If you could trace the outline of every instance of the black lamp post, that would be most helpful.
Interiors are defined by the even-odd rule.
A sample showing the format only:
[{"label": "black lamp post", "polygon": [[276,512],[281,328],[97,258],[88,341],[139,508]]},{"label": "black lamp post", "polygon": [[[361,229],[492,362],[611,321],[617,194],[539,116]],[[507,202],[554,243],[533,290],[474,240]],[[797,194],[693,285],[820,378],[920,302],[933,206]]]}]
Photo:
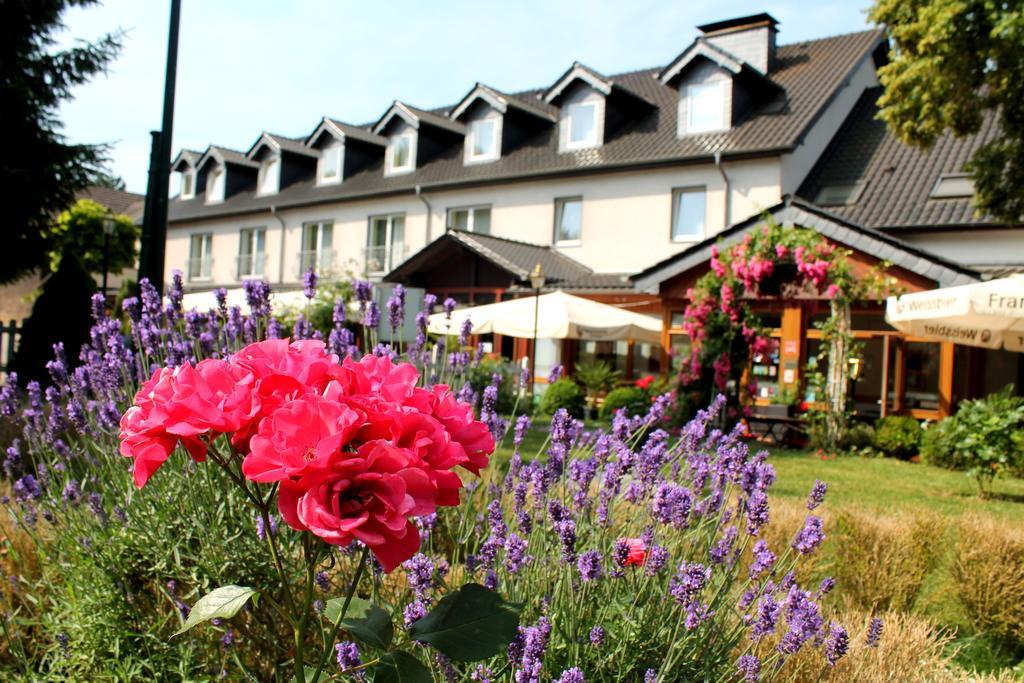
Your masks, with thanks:
[{"label": "black lamp post", "polygon": [[531,396],[535,396],[536,353],[537,355],[537,336],[539,312],[539,297],[546,280],[540,263],[538,261],[530,275],[530,282],[534,292],[535,304],[532,347],[531,350],[530,386]]},{"label": "black lamp post", "polygon": [[108,283],[109,244],[110,238],[114,233],[116,228],[116,223],[113,217],[108,214],[103,220],[103,231],[104,235],[103,250],[103,269],[102,292],[105,299],[107,295]]}]

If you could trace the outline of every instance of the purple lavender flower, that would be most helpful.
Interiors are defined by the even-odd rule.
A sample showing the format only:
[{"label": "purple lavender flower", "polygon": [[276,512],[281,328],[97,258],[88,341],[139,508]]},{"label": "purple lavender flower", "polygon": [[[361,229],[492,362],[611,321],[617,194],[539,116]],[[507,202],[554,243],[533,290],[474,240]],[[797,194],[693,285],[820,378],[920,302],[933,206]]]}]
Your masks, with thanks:
[{"label": "purple lavender flower", "polygon": [[594,626],[589,633],[589,639],[592,645],[596,647],[599,647],[603,645],[605,638],[605,630],[600,626]]},{"label": "purple lavender flower", "polygon": [[[515,683],[540,683],[544,657],[551,629],[551,625],[546,617],[541,617],[536,625],[524,628],[520,626],[521,644],[521,654],[518,661],[518,665],[513,674]],[[513,650],[510,645],[510,655]]]},{"label": "purple lavender flower", "polygon": [[754,654],[744,654],[737,659],[737,669],[742,676],[744,681],[751,683],[755,683],[760,680],[761,662]]},{"label": "purple lavender flower", "polygon": [[818,598],[822,597],[828,594],[834,588],[835,584],[835,580],[831,577],[827,577],[820,582],[817,594]]},{"label": "purple lavender flower", "polygon": [[765,595],[759,600],[754,620],[751,629],[751,638],[755,641],[774,632],[776,628],[782,607],[771,595]]},{"label": "purple lavender flower", "polygon": [[645,671],[644,678],[644,683],[657,683],[657,670],[650,668]]},{"label": "purple lavender flower", "polygon": [[379,307],[375,301],[369,301],[363,321],[364,326],[369,329],[375,329],[379,326],[381,315]]},{"label": "purple lavender flower", "polygon": [[771,569],[777,559],[775,554],[769,548],[767,544],[764,540],[759,540],[754,544],[753,551],[753,560],[749,572],[750,578],[757,578],[765,572]]},{"label": "purple lavender flower", "polygon": [[314,576],[314,580],[319,590],[324,593],[328,593],[331,588],[331,583],[327,573],[323,571],[318,571]]},{"label": "purple lavender flower", "polygon": [[602,576],[601,553],[595,550],[586,551],[579,555],[577,562],[577,567],[581,577],[584,582],[591,582],[599,580]]},{"label": "purple lavender flower", "polygon": [[883,631],[884,621],[880,618],[876,617],[871,619],[865,639],[865,642],[868,647],[877,647]]},{"label": "purple lavender flower", "polygon": [[428,611],[426,603],[417,599],[412,602],[403,609],[403,622],[407,628],[417,621],[425,617]]},{"label": "purple lavender flower", "polygon": [[835,666],[839,659],[846,655],[849,645],[849,637],[847,632],[842,626],[832,623],[830,627],[824,650],[826,658],[830,666]]},{"label": "purple lavender flower", "polygon": [[304,272],[303,276],[304,294],[307,299],[312,300],[316,295],[318,281],[318,277],[314,268],[311,266]]},{"label": "purple lavender flower", "polygon": [[548,381],[549,384],[553,384],[559,380],[564,373],[564,367],[560,364],[555,364],[551,369],[549,374]]},{"label": "purple lavender flower", "polygon": [[403,325],[405,317],[405,291],[401,284],[397,284],[394,289],[386,304],[390,329],[394,332],[400,329]]},{"label": "purple lavender flower", "polygon": [[697,562],[683,563],[670,583],[669,591],[673,598],[681,605],[688,607],[694,604],[698,596],[711,577],[711,569]]},{"label": "purple lavender flower", "polygon": [[467,346],[469,337],[472,335],[473,325],[471,320],[468,316],[461,322],[460,331],[458,337],[458,343],[459,347]]},{"label": "purple lavender flower", "polygon": [[477,683],[492,683],[493,671],[488,667],[480,663],[470,674],[470,681]]},{"label": "purple lavender flower", "polygon": [[819,480],[816,480],[807,500],[807,510],[815,510],[824,500],[827,490],[827,484]]},{"label": "purple lavender flower", "polygon": [[735,525],[731,525],[726,531],[709,553],[711,560],[713,564],[725,564],[730,559],[730,555],[738,535],[738,530]]},{"label": "purple lavender flower", "polygon": [[65,632],[59,632],[56,637],[62,656],[66,659],[70,658],[71,655],[69,645],[69,635]]},{"label": "purple lavender flower", "polygon": [[651,577],[656,576],[666,565],[669,558],[669,553],[666,547],[656,544],[651,544],[644,565],[645,575]]},{"label": "purple lavender flower", "polygon": [[818,605],[810,598],[809,594],[793,586],[789,591],[784,607],[784,612],[789,629],[777,646],[778,651],[785,655],[795,654],[805,642],[819,635],[824,625]]},{"label": "purple lavender flower", "polygon": [[769,506],[767,494],[763,491],[759,489],[753,492],[748,499],[746,506],[747,528],[748,533],[752,535],[756,535],[762,527],[768,523],[769,519]]},{"label": "purple lavender flower", "polygon": [[229,649],[233,646],[236,639],[236,635],[231,629],[227,629],[221,636],[221,644],[225,649]]},{"label": "purple lavender flower", "polygon": [[406,572],[408,583],[414,594],[417,599],[425,599],[432,587],[432,578],[434,570],[434,564],[425,554],[418,553],[401,565]]},{"label": "purple lavender flower", "polygon": [[532,559],[526,552],[528,547],[528,542],[516,534],[511,532],[508,537],[505,544],[505,565],[508,573],[514,575],[518,573],[525,565],[529,563]]},{"label": "purple lavender flower", "polygon": [[[360,652],[358,647],[353,641],[345,641],[335,645],[337,665],[342,671],[346,671],[361,666],[362,662]],[[362,669],[355,674],[359,680],[364,680],[364,675]]]},{"label": "purple lavender flower", "polygon": [[450,320],[455,309],[458,303],[452,297],[447,297],[443,303],[443,308],[446,318]]},{"label": "purple lavender flower", "polygon": [[815,515],[809,515],[806,520],[805,525],[794,541],[793,546],[799,553],[806,555],[811,553],[823,543],[825,536],[822,520]]},{"label": "purple lavender flower", "polygon": [[585,683],[584,673],[577,667],[573,667],[564,671],[557,680],[556,683]]}]

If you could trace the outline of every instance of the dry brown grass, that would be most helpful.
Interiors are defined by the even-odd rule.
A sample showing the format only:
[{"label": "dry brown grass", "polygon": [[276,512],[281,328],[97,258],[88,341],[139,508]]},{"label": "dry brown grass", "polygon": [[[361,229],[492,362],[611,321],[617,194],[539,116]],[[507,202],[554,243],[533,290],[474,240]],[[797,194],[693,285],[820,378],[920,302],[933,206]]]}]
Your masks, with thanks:
[{"label": "dry brown grass", "polygon": [[837,614],[834,619],[848,628],[850,635],[849,653],[833,667],[829,666],[821,651],[806,647],[790,661],[786,679],[799,683],[905,683],[910,681],[925,683],[952,683],[965,680],[962,673],[952,665],[952,632],[938,627],[924,618],[912,614],[889,612],[880,614],[884,621],[883,635],[877,647],[868,647],[865,642],[865,635],[872,615],[862,611],[850,610]]},{"label": "dry brown grass", "polygon": [[893,611],[909,611],[917,601],[929,573],[935,568],[946,531],[943,519],[935,514],[919,512],[899,512],[884,516],[850,510],[846,510],[836,516],[833,524],[828,569],[835,578],[841,595],[852,607],[864,610]]},{"label": "dry brown grass", "polygon": [[952,564],[951,571],[958,598],[973,629],[987,634],[1010,645],[1024,643],[1024,530],[1018,525],[1010,525],[1003,521],[971,514],[961,522],[955,556]]}]

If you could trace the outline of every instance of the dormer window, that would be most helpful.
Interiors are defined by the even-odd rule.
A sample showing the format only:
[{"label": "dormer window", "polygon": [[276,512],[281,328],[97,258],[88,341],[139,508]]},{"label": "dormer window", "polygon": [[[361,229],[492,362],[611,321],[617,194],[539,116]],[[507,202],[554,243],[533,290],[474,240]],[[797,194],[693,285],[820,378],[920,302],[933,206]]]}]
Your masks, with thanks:
[{"label": "dormer window", "polygon": [[388,173],[399,173],[412,171],[415,165],[414,152],[414,133],[408,132],[392,137],[388,146],[387,157],[387,167]]},{"label": "dormer window", "polygon": [[497,159],[499,154],[498,135],[499,131],[498,118],[486,118],[471,122],[469,137],[469,161],[484,161]]},{"label": "dormer window", "polygon": [[597,102],[582,102],[568,105],[568,138],[565,145],[566,149],[577,149],[597,146]]},{"label": "dormer window", "polygon": [[280,173],[280,157],[270,157],[260,165],[258,182],[259,194],[263,195],[276,193],[279,189]]},{"label": "dormer window", "polygon": [[225,188],[225,175],[224,168],[219,165],[215,165],[209,171],[207,175],[206,188],[206,203],[213,203],[223,201]]},{"label": "dormer window", "polygon": [[181,173],[181,180],[180,199],[190,199],[195,197],[195,173],[194,169],[190,169]]},{"label": "dormer window", "polygon": [[728,129],[728,120],[726,114],[726,83],[724,79],[691,84],[685,87],[685,96],[681,102],[681,108],[685,108],[685,112],[681,119],[686,122],[682,133],[698,133],[720,131]]},{"label": "dormer window", "polygon": [[341,179],[342,145],[340,141],[335,141],[324,148],[321,154],[318,164],[318,180],[320,184],[330,184],[339,183]]}]

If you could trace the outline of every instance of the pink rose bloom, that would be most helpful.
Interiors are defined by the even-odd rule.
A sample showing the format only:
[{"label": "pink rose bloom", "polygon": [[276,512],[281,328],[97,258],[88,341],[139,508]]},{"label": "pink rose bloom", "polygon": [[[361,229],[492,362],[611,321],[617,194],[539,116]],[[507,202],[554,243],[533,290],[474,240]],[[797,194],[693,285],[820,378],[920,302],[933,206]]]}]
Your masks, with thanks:
[{"label": "pink rose bloom", "polygon": [[412,396],[420,373],[415,366],[409,363],[393,363],[389,357],[378,357],[372,354],[368,354],[358,361],[347,357],[342,364],[341,370],[336,375],[342,395],[377,396],[388,402],[399,403]]},{"label": "pink rose bloom", "polygon": [[777,244],[775,247],[776,256],[780,259],[784,258],[788,254],[788,249],[785,245],[781,244]]},{"label": "pink rose bloom", "polygon": [[489,459],[495,448],[494,440],[488,427],[482,422],[474,418],[472,406],[459,402],[446,385],[434,385],[431,395],[432,414],[445,428],[453,441],[462,447],[468,460],[462,466],[474,474],[479,475],[481,469],[487,467]]},{"label": "pink rose bloom", "polygon": [[826,290],[825,295],[827,298],[832,299],[836,297],[839,292],[839,287],[835,284],[830,284]]},{"label": "pink rose bloom", "polygon": [[321,391],[332,378],[338,366],[338,359],[336,355],[328,354],[324,342],[317,340],[299,340],[292,342],[286,339],[271,339],[250,344],[229,358],[231,363],[246,368],[259,380],[275,376],[283,376],[291,378],[314,391]]},{"label": "pink rose bloom", "polygon": [[259,411],[260,403],[253,391],[254,378],[248,370],[217,359],[207,359],[194,366],[186,364],[173,368],[159,368],[135,396],[135,405],[128,409],[122,418],[120,431],[121,453],[134,459],[133,471],[136,486],[141,488],[167,458],[180,440],[197,463],[205,458],[208,440],[220,434],[233,432],[250,421]]},{"label": "pink rose bloom", "polygon": [[627,538],[623,539],[629,548],[628,553],[623,566],[642,566],[646,563],[647,555],[647,550],[644,541],[638,538]]},{"label": "pink rose bloom", "polygon": [[282,481],[279,491],[279,509],[284,520],[296,530],[307,530],[331,544],[345,546],[355,540],[361,541],[369,547],[386,572],[391,571],[417,552],[420,542],[420,533],[410,518],[430,514],[435,510],[433,485],[423,470],[411,466],[408,452],[383,441],[365,443],[355,454],[339,453],[332,456],[327,467],[313,471],[299,479]]},{"label": "pink rose bloom", "polygon": [[325,467],[330,457],[343,449],[363,425],[366,419],[364,414],[347,405],[312,394],[306,394],[285,404],[260,422],[258,432],[251,438],[251,451],[243,460],[242,471],[249,480],[267,483],[302,475],[313,469]]}]

